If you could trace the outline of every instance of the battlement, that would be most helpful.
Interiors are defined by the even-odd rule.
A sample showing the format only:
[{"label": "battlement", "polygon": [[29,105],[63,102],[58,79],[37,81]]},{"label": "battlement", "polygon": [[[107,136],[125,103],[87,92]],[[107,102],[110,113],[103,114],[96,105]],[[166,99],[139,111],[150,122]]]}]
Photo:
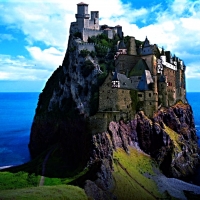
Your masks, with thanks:
[{"label": "battlement", "polygon": [[95,51],[95,46],[101,47],[102,48],[107,49],[107,51],[111,50],[107,47],[94,43],[87,43],[83,42],[85,43],[79,43],[77,46],[78,51],[80,52],[82,50],[87,50],[91,52],[91,51]]}]

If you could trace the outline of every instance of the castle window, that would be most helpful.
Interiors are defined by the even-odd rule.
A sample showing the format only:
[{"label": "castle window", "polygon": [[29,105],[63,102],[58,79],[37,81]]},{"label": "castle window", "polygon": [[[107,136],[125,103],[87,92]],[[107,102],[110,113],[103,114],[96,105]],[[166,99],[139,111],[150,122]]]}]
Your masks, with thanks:
[{"label": "castle window", "polygon": [[109,99],[109,97],[106,98]]},{"label": "castle window", "polygon": [[142,94],[138,94],[138,97],[142,97]]},{"label": "castle window", "polygon": [[151,97],[151,93],[149,93],[149,97]]},{"label": "castle window", "polygon": [[149,101],[149,105],[152,105],[151,101],[150,103]]}]

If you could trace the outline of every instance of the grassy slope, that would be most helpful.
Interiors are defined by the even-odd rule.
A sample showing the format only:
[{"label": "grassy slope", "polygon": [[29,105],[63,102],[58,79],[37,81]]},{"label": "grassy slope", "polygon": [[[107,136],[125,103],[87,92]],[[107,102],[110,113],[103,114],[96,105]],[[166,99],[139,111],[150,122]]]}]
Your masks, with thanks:
[{"label": "grassy slope", "polygon": [[22,189],[12,190],[8,190],[0,191],[0,199],[12,199],[17,200],[28,199],[35,200],[35,199],[39,200],[48,199],[57,199],[76,200],[86,200],[88,199],[83,189],[80,188],[75,186],[65,185],[60,185],[58,186],[49,186],[35,187]]},{"label": "grassy slope", "polygon": [[141,152],[133,148],[129,148],[130,154],[128,154],[124,151],[122,149],[118,149],[114,154],[114,170],[113,174],[116,185],[114,189],[113,190],[114,194],[121,200],[126,199],[126,200],[133,199],[154,199],[157,198],[155,197],[162,198],[162,196],[158,191],[157,187],[154,181],[144,176],[144,173],[148,173],[152,175],[153,175],[152,165],[153,163],[152,159],[148,156]]}]

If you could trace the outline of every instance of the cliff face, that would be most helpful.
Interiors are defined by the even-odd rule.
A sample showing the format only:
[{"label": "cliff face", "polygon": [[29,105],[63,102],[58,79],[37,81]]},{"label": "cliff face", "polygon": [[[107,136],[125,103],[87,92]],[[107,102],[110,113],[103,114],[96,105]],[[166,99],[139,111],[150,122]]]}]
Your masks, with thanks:
[{"label": "cliff face", "polygon": [[167,176],[182,178],[192,174],[198,162],[198,149],[197,140],[192,111],[190,106],[182,103],[179,103],[172,107],[164,110],[158,111],[152,120],[148,119],[143,112],[139,112],[132,121],[125,123],[123,121],[117,122],[110,122],[108,130],[109,131],[99,134],[93,136],[93,159],[102,159],[106,158],[112,161],[113,149],[122,148],[128,153],[128,146],[135,146],[141,148],[146,153],[152,156],[156,160],[160,167]]},{"label": "cliff face", "polygon": [[68,48],[62,65],[55,71],[47,82],[45,87],[40,95],[34,119],[31,130],[30,141],[29,146],[30,152],[33,158],[50,148],[57,148],[61,157],[62,157],[63,162],[68,162],[71,168],[80,164],[86,165],[86,160],[88,159],[89,145],[90,138],[87,129],[86,119],[90,112],[91,94],[91,88],[96,82],[97,67],[95,67],[95,60],[90,56],[86,58],[80,55],[77,49],[76,37],[70,36],[69,41]]},{"label": "cliff face", "polygon": [[[98,57],[94,58],[90,55],[80,54],[77,47],[78,43],[78,39],[70,35],[68,47],[63,63],[53,74],[47,82],[43,91],[40,95],[36,112],[32,126],[29,146],[30,152],[33,158],[45,151],[56,150],[59,161],[59,169],[66,171],[80,169],[86,166],[91,166],[95,163],[100,162],[99,169],[96,180],[86,182],[85,189],[89,196],[95,196],[95,191],[104,195],[99,198],[104,198],[105,193],[101,191],[106,191],[113,187],[114,154],[117,149],[123,149],[130,155],[130,147],[135,147],[139,151],[143,151],[154,159],[158,164],[163,173],[171,177],[183,178],[192,174],[198,162],[198,153],[197,140],[192,111],[189,105],[180,102],[173,106],[168,108],[162,108],[156,113],[152,119],[147,118],[142,111],[138,112],[133,119],[126,122],[122,120],[116,121],[110,121],[106,131],[101,133],[91,134],[89,119],[91,115],[97,111],[98,105],[98,84],[105,79],[106,73],[100,69],[100,63],[103,59]],[[115,198],[112,194],[108,193],[109,198]],[[104,64],[109,62],[109,58],[107,57]]]}]

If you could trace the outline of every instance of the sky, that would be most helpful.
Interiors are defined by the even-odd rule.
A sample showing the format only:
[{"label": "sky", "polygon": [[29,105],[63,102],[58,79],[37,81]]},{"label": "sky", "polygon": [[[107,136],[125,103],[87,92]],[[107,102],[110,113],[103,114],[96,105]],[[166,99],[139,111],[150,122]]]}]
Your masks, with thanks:
[{"label": "sky", "polygon": [[[41,92],[44,87],[46,82],[56,68],[63,64],[62,63],[67,47],[70,23],[75,21],[75,15],[77,11],[77,4],[81,1],[67,0],[31,0],[27,1],[21,0],[0,0],[0,92]],[[85,3],[89,4],[89,12],[93,10],[99,10],[100,20],[100,24],[107,24],[111,26],[122,25],[123,29],[124,35],[134,36],[138,40],[144,41],[147,36],[151,44],[156,44],[160,47],[162,47],[183,60],[186,66],[186,84],[188,92],[200,92],[200,0],[165,0],[161,1],[157,0],[100,0],[84,0]]]}]

